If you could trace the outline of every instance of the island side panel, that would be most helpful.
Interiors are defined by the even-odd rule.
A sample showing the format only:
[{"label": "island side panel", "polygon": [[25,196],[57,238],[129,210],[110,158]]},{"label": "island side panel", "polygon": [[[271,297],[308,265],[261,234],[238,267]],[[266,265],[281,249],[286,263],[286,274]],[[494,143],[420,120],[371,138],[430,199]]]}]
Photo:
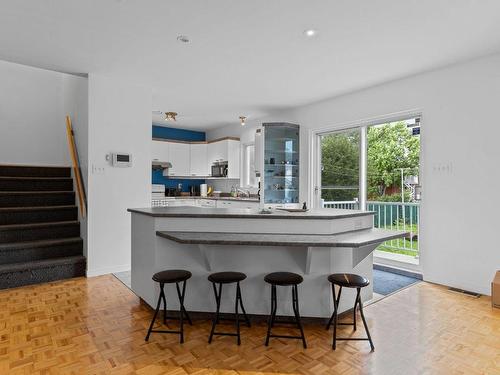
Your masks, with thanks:
[{"label": "island side panel", "polygon": [[157,294],[157,289],[152,279],[153,274],[159,270],[156,266],[157,238],[155,227],[155,218],[149,216],[132,213],[131,224],[132,222],[131,239],[131,286],[134,293],[145,301],[151,306],[156,306]]},{"label": "island side panel", "polygon": [[373,216],[369,215],[365,216],[351,217],[327,220],[313,219],[269,219],[264,215],[260,218],[211,218],[157,217],[157,228],[161,231],[185,231],[208,232],[252,233],[315,234],[330,234],[343,233],[363,229],[368,229],[373,227]]}]

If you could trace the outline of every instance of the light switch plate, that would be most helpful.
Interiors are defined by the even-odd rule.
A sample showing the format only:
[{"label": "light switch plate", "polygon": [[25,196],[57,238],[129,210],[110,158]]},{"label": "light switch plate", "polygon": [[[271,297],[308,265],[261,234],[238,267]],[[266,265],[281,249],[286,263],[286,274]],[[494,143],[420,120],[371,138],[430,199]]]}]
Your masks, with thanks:
[{"label": "light switch plate", "polygon": [[100,175],[104,174],[105,170],[105,167],[101,165],[92,164],[92,174],[99,175]]}]

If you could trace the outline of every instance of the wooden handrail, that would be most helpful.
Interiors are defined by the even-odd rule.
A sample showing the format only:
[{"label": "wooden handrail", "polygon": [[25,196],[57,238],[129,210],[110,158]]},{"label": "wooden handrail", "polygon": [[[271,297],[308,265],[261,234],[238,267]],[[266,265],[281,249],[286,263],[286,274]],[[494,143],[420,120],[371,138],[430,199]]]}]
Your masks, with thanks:
[{"label": "wooden handrail", "polygon": [[74,174],[76,182],[81,216],[85,219],[87,210],[86,205],[86,196],[84,188],[83,181],[81,175],[81,171],[74,137],[74,133],[72,128],[72,124],[70,116],[66,116],[66,127],[67,133],[68,143],[70,154],[72,161]]}]

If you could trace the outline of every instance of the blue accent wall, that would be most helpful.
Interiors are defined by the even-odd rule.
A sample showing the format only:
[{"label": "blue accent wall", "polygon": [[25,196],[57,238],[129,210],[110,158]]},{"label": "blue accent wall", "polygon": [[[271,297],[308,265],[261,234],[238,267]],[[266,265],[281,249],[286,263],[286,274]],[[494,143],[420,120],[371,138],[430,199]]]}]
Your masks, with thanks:
[{"label": "blue accent wall", "polygon": [[206,133],[204,132],[182,129],[166,127],[154,125],[152,127],[152,138],[159,138],[175,140],[188,141],[206,141]]},{"label": "blue accent wall", "polygon": [[[190,130],[152,125],[152,138],[159,138],[184,141],[206,141],[206,132],[192,131]],[[179,183],[182,183],[182,192],[189,192],[192,185],[198,185],[205,183],[205,179],[190,179],[168,178],[163,176],[161,170],[152,171],[152,184],[162,184],[169,188],[176,188]]]}]

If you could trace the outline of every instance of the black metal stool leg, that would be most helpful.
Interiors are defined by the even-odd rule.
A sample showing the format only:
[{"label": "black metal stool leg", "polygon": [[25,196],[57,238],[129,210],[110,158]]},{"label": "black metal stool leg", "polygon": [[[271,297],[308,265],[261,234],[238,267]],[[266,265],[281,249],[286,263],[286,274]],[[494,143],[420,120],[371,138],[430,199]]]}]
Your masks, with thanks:
[{"label": "black metal stool leg", "polygon": [[248,327],[252,327],[251,326],[250,320],[246,313],[246,311],[244,307],[242,302],[241,291],[240,286],[238,281],[237,286],[237,288],[239,296],[239,303],[245,319],[246,323]]},{"label": "black metal stool leg", "polygon": [[272,285],[271,288],[271,313],[269,317],[268,324],[268,328],[266,337],[265,346],[269,346],[269,340],[271,333],[271,329],[274,324],[277,308],[276,285]]},{"label": "black metal stool leg", "polygon": [[292,292],[293,308],[297,324],[300,331],[303,345],[304,349],[308,348],[307,347],[307,346],[304,334],[300,316],[299,311],[298,294],[298,290],[297,285],[293,285],[292,290]]},{"label": "black metal stool leg", "polygon": [[180,288],[178,283],[176,283],[176,288],[179,300],[179,319],[180,343],[184,343],[184,333],[183,324],[184,326],[183,318],[184,314],[183,307],[184,303],[185,287],[185,280],[183,284],[183,290],[181,294]]},{"label": "black metal stool leg", "polygon": [[221,294],[222,288],[222,284],[219,284],[219,291],[217,291],[216,283],[212,283],[214,291],[216,302],[216,313],[214,318],[213,321],[211,332],[209,338],[208,343],[211,343],[214,335],[215,329],[216,324],[219,322],[220,304]]},{"label": "black metal stool leg", "polygon": [[235,322],[236,326],[237,342],[238,345],[241,345],[240,330],[239,311],[238,312],[239,304],[240,292],[239,287],[239,283],[238,281],[236,288],[235,308]]},{"label": "black metal stool leg", "polygon": [[[182,303],[180,303],[180,308],[183,313],[185,317],[188,321],[191,326],[192,324],[192,322],[190,317],[184,305],[185,295],[186,285],[186,281],[183,282],[182,293]],[[178,293],[180,297],[179,290],[179,286],[178,288]]]},{"label": "black metal stool leg", "polygon": [[366,331],[368,339],[370,343],[371,349],[371,351],[374,351],[374,345],[365,319],[363,309],[363,305],[360,297],[358,297],[360,312],[364,327]]},{"label": "black metal stool leg", "polygon": [[165,294],[164,289],[164,284],[160,284],[161,294],[161,295],[163,298],[163,322],[166,326],[167,324],[167,303]]},{"label": "black metal stool leg", "polygon": [[355,332],[357,328],[356,324],[357,306],[360,299],[360,296],[361,288],[357,288],[357,293],[354,307],[353,312],[353,329]]},{"label": "black metal stool leg", "polygon": [[333,340],[332,347],[335,351],[336,345],[338,316],[338,307],[342,290],[342,287],[339,288],[339,292],[337,297],[335,297],[335,290],[334,286],[333,286],[334,306],[334,321]]},{"label": "black metal stool leg", "polygon": [[162,293],[161,291],[158,299],[157,306],[148,330],[147,334],[145,338],[145,341],[148,341],[155,321],[157,316],[160,309],[162,298]]},{"label": "black metal stool leg", "polygon": [[[333,301],[335,307],[336,301],[337,303],[338,305],[338,301],[337,301],[336,300],[335,284],[331,284]],[[333,312],[331,317],[326,327],[326,330],[330,330],[329,329],[334,319],[335,312],[335,308],[334,308],[334,312]],[[340,298],[340,294],[341,290],[340,288],[338,299],[339,300]]]}]

